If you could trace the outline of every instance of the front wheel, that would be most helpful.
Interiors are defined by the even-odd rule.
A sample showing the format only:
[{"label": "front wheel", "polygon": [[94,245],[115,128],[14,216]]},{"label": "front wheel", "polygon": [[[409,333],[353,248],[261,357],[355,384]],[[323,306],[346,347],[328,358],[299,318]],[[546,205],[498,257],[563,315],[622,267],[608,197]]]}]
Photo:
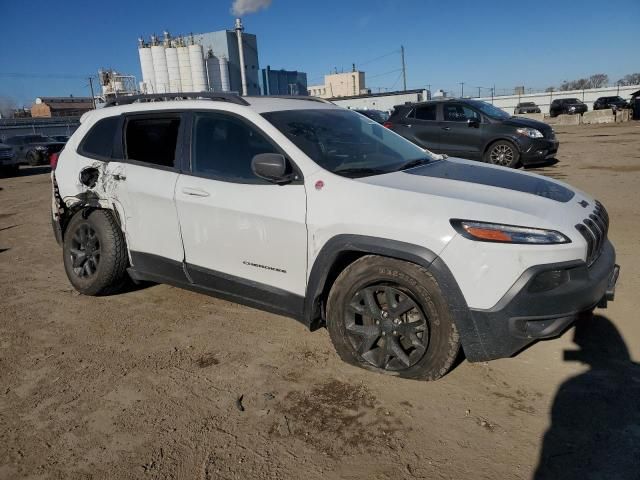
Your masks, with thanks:
[{"label": "front wheel", "polygon": [[77,213],[71,220],[64,234],[63,247],[64,266],[68,277],[74,288],[82,294],[95,296],[115,293],[124,285],[128,257],[123,234],[111,212],[104,210],[94,210],[88,213],[82,211]]},{"label": "front wheel", "polygon": [[26,160],[29,165],[32,166],[36,166],[40,164],[39,159],[37,155],[32,151],[29,151],[26,156]]},{"label": "front wheel", "polygon": [[499,141],[492,144],[487,150],[484,155],[484,161],[491,164],[501,166],[515,168],[518,166],[520,157],[519,151],[514,144],[508,141]]},{"label": "front wheel", "polygon": [[417,265],[389,258],[376,256],[365,256],[354,262],[339,275],[330,292],[327,307],[327,328],[337,352],[344,361],[363,368],[413,379],[435,380],[446,374],[453,364],[459,351],[459,336],[444,295],[437,281],[429,271]]}]

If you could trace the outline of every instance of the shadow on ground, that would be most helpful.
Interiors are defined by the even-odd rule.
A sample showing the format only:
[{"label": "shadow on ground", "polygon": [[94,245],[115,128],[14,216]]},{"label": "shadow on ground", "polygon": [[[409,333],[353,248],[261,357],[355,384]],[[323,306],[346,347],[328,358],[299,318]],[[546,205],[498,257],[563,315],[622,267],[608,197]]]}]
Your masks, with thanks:
[{"label": "shadow on ground", "polygon": [[574,342],[579,349],[565,351],[565,361],[580,362],[588,366],[589,370],[568,380],[560,386],[553,402],[551,428],[545,433],[539,463],[533,479],[538,480],[640,479],[640,365],[632,362],[626,345],[618,330],[605,316],[587,314],[576,323]]},{"label": "shadow on ground", "polygon": [[51,172],[51,167],[47,165],[45,166],[21,166],[17,174],[12,174],[5,171],[0,171],[0,178],[10,178],[30,176],[43,174]]},{"label": "shadow on ground", "polygon": [[550,158],[541,163],[537,163],[534,165],[524,165],[524,170],[533,170],[541,168],[550,167],[555,165],[559,163],[559,160],[555,158]]}]

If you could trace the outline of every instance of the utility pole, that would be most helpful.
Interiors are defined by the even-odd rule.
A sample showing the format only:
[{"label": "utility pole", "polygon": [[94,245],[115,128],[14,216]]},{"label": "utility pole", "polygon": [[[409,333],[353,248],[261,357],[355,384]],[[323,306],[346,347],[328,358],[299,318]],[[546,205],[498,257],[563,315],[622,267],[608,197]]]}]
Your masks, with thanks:
[{"label": "utility pole", "polygon": [[401,56],[402,66],[403,86],[403,90],[405,91],[407,90],[406,75],[405,55],[404,54],[404,48],[401,44]]},{"label": "utility pole", "polygon": [[482,97],[481,96],[481,88],[480,86],[476,88],[478,88],[478,98]]},{"label": "utility pole", "polygon": [[459,82],[461,86],[461,98],[465,97],[464,96],[464,86],[465,82]]},{"label": "utility pole", "polygon": [[89,83],[91,94],[93,109],[96,109],[96,106],[94,93],[92,81],[92,77],[90,75],[89,77]]}]

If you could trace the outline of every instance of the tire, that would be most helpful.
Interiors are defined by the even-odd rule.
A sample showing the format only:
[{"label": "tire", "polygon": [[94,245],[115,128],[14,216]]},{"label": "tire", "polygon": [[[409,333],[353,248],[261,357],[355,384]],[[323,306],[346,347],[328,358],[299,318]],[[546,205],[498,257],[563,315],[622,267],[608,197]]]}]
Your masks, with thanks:
[{"label": "tire", "polygon": [[[435,380],[446,374],[454,363],[460,348],[459,335],[444,295],[437,281],[429,271],[417,265],[390,258],[370,255],[360,258],[347,267],[338,277],[331,288],[327,305],[327,326],[332,343],[341,359],[350,364],[366,369],[412,379]],[[397,312],[406,311],[394,318],[393,309]],[[398,350],[399,346],[404,356]]]},{"label": "tire", "polygon": [[496,141],[488,147],[483,157],[484,162],[500,166],[515,168],[519,165],[520,158],[520,154],[516,146],[511,142],[504,140]]},{"label": "tire", "polygon": [[40,164],[38,156],[32,151],[29,151],[26,156],[26,160],[29,166],[36,166]]},{"label": "tire", "polygon": [[71,220],[65,232],[63,243],[63,256],[65,269],[70,282],[77,291],[85,295],[96,296],[115,293],[123,287],[126,279],[126,270],[128,263],[127,251],[124,237],[112,213],[106,210],[93,210],[88,215],[82,211],[77,213]]}]

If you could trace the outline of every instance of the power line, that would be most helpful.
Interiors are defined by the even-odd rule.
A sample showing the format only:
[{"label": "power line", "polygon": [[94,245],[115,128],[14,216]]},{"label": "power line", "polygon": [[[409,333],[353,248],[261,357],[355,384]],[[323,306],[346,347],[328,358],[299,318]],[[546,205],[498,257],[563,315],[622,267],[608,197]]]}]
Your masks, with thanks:
[{"label": "power line", "polygon": [[367,76],[368,79],[376,78],[400,71],[401,73],[402,69],[403,68],[399,68],[386,72],[374,75]]},{"label": "power line", "polygon": [[357,63],[358,67],[359,67],[372,63],[381,59],[384,58],[394,55],[400,52],[399,50],[394,50],[394,51],[387,53],[372,59],[365,62],[363,62]]}]

